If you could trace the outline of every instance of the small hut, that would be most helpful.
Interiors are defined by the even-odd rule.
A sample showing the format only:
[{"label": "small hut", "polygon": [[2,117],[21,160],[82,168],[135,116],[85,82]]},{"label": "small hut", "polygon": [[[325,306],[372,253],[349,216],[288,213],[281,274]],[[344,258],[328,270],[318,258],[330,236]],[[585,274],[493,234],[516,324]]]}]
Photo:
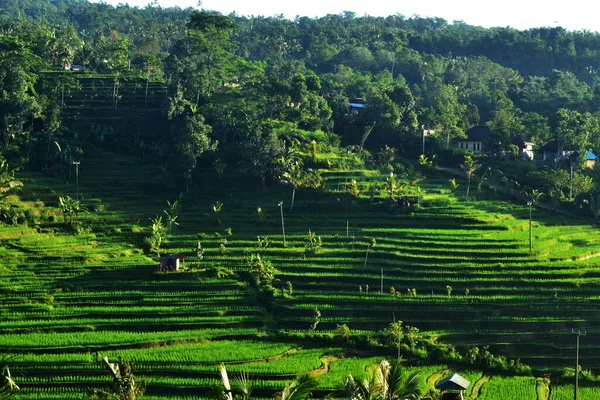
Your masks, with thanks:
[{"label": "small hut", "polygon": [[438,382],[435,387],[441,391],[441,400],[464,400],[465,390],[470,386],[470,382],[458,374],[454,374],[451,376],[443,379]]},{"label": "small hut", "polygon": [[160,264],[159,268],[161,272],[169,272],[178,271],[184,264],[185,255],[175,253],[160,257]]},{"label": "small hut", "polygon": [[367,104],[364,98],[353,98],[349,99],[349,104],[348,113],[351,114],[357,114],[360,109],[367,107]]}]

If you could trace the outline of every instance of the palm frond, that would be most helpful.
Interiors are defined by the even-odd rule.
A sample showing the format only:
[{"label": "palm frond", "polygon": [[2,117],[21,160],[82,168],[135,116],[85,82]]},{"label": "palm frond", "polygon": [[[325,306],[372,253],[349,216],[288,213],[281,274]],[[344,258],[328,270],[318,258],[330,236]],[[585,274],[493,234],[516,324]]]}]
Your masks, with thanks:
[{"label": "palm frond", "polygon": [[20,390],[19,386],[15,383],[11,376],[10,371],[8,367],[4,367],[2,373],[0,376],[0,399],[7,399]]},{"label": "palm frond", "polygon": [[227,400],[233,400],[233,398],[231,386],[226,369],[225,364],[221,363],[219,367],[219,370],[224,389],[225,389],[225,395]]},{"label": "palm frond", "polygon": [[293,382],[286,384],[286,385],[280,394],[276,395],[278,400],[304,400],[308,398],[313,390],[318,386],[317,380],[309,374],[302,374],[297,377]]}]

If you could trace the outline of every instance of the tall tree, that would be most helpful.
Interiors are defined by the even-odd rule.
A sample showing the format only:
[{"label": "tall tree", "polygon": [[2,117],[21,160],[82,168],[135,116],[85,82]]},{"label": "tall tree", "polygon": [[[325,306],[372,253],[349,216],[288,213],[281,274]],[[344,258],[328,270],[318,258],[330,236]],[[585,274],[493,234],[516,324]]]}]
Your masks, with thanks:
[{"label": "tall tree", "polygon": [[476,162],[470,155],[465,155],[464,159],[464,163],[460,166],[463,170],[465,173],[468,182],[466,194],[466,198],[468,201],[471,179],[473,173],[479,169],[481,165]]},{"label": "tall tree", "polygon": [[563,150],[566,146],[571,145],[582,151],[587,151],[590,144],[591,130],[591,115],[587,113],[582,114],[577,111],[568,109],[561,108],[555,113],[552,123],[554,134],[557,144],[558,153],[556,157],[561,158]]},{"label": "tall tree", "polygon": [[18,145],[24,141],[32,128],[30,124],[33,118],[38,116],[40,111],[39,105],[36,99],[34,85],[38,77],[37,71],[42,65],[41,58],[34,54],[27,44],[17,37],[13,36],[0,36],[0,133],[2,141],[2,148],[4,152],[16,149]]}]

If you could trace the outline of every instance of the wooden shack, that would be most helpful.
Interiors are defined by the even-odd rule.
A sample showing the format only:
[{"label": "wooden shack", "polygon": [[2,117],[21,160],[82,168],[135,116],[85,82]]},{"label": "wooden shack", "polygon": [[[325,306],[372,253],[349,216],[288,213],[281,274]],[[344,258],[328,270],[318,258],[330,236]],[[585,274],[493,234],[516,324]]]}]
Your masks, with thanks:
[{"label": "wooden shack", "polygon": [[441,400],[464,400],[465,396],[465,391],[470,386],[470,382],[458,374],[454,374],[448,377],[441,380],[435,385],[436,389],[441,390]]},{"label": "wooden shack", "polygon": [[174,253],[174,254],[165,255],[160,258],[160,262],[159,269],[162,272],[171,272],[178,271],[184,264],[185,255],[179,254]]}]

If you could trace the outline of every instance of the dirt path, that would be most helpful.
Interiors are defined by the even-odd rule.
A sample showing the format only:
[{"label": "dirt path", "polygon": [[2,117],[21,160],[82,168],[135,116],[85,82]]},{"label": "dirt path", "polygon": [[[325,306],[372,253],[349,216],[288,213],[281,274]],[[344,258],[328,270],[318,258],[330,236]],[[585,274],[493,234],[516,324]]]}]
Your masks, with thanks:
[{"label": "dirt path", "polygon": [[483,375],[474,385],[471,394],[470,399],[473,400],[477,399],[478,396],[482,386],[490,380],[491,376],[487,375]]},{"label": "dirt path", "polygon": [[[297,352],[304,349],[302,347],[298,347],[287,350],[283,353],[273,356],[262,359],[246,360],[239,360],[233,361],[225,362],[223,363],[227,365],[238,364],[243,364],[267,362],[271,362],[276,361],[288,356],[292,355]],[[212,364],[219,364],[217,363],[209,363]]]},{"label": "dirt path", "polygon": [[430,390],[434,392],[435,388],[436,383],[440,381],[443,377],[447,375],[451,372],[449,369],[447,369],[436,372],[427,378],[427,384]]},{"label": "dirt path", "polygon": [[327,355],[320,358],[322,364],[321,365],[318,369],[313,370],[309,372],[310,375],[316,378],[321,376],[329,372],[330,366],[330,365],[338,360],[338,356],[328,355]]},{"label": "dirt path", "polygon": [[548,400],[550,397],[550,390],[551,390],[549,385],[547,385],[543,378],[537,378],[536,381],[536,386],[537,400]]}]

